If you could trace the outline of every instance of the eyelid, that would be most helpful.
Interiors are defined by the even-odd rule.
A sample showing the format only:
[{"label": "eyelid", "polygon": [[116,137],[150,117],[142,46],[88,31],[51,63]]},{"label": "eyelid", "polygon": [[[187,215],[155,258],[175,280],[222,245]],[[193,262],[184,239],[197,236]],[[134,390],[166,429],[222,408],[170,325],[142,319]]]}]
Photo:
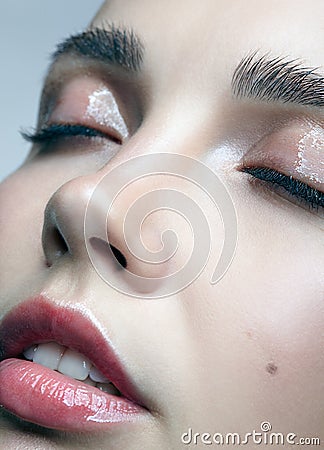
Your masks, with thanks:
[{"label": "eyelid", "polygon": [[128,127],[125,119],[121,113],[120,108],[115,97],[115,93],[106,85],[101,81],[95,78],[86,76],[78,76],[67,82],[58,93],[56,98],[52,103],[50,109],[46,114],[46,118],[45,122],[42,126],[46,125],[63,123],[77,124],[96,129],[106,134],[109,134],[117,140],[123,141],[127,139],[129,134]]},{"label": "eyelid", "polygon": [[305,183],[318,190],[324,190],[324,130],[320,125],[309,121],[300,121],[298,120],[279,129],[262,139],[249,150],[244,156],[241,162],[240,171],[246,167],[267,167],[278,171]]}]

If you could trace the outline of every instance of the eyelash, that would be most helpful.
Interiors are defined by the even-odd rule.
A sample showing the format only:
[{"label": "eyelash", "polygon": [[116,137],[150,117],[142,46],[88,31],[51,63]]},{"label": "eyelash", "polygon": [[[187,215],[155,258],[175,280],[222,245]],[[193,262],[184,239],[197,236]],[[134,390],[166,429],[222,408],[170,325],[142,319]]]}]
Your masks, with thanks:
[{"label": "eyelash", "polygon": [[242,171],[249,174],[258,179],[283,188],[290,195],[305,203],[311,209],[317,209],[324,207],[324,194],[318,190],[299,180],[294,179],[292,176],[288,176],[273,169],[262,167],[243,167]]},{"label": "eyelash", "polygon": [[[282,187],[290,195],[300,200],[308,205],[310,209],[318,209],[324,206],[324,194],[318,190],[309,186],[305,183],[272,169],[264,167],[245,167],[240,170],[260,180]],[[64,137],[87,137],[85,138],[98,137],[108,139],[117,143],[121,144],[120,140],[99,130],[79,124],[51,124],[34,133],[22,132],[22,135],[25,140],[34,144],[42,144],[46,147],[57,142]]]},{"label": "eyelash", "polygon": [[116,137],[91,127],[86,126],[77,124],[53,124],[45,126],[38,131],[34,133],[24,132],[21,133],[24,139],[34,144],[42,144],[46,146],[57,143],[61,139],[67,137],[84,137],[88,138],[95,137],[105,138],[118,144],[121,144],[121,140]]}]

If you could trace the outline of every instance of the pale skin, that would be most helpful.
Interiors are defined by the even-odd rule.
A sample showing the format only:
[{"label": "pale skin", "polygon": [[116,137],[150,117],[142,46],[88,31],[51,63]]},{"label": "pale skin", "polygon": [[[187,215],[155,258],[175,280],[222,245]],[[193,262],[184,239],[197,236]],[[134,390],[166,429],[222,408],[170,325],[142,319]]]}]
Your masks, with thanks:
[{"label": "pale skin", "polygon": [[[252,181],[251,176],[239,170],[243,161],[253,161],[309,183],[310,179],[297,172],[294,165],[298,151],[299,131],[312,124],[323,138],[323,108],[233,98],[231,90],[233,72],[243,57],[255,50],[277,56],[302,59],[305,66],[320,67],[323,63],[323,1],[273,1],[261,7],[258,1],[182,1],[112,0],[104,4],[89,26],[103,28],[109,22],[133,28],[145,47],[143,66],[129,84],[134,95],[128,112],[127,97],[120,109],[131,131],[121,146],[114,143],[96,144],[40,155],[35,145],[23,165],[0,185],[0,273],[1,281],[0,314],[4,314],[24,299],[42,292],[61,304],[81,303],[93,313],[109,333],[131,377],[140,390],[150,413],[146,422],[99,435],[79,436],[19,424],[3,411],[0,416],[0,433],[6,449],[27,448],[178,449],[184,447],[180,437],[190,427],[197,433],[259,432],[261,421],[269,421],[276,432],[293,432],[300,437],[317,436],[324,442],[323,373],[324,281],[323,220],[320,213],[264,184]],[[238,244],[233,262],[220,283],[211,286],[209,279],[220,252],[221,219],[207,200],[202,200],[212,231],[212,253],[205,270],[189,287],[167,298],[152,300],[129,297],[115,291],[96,274],[85,250],[82,228],[85,205],[92,187],[113,167],[135,156],[160,152],[173,152],[199,159],[216,172],[231,194],[238,216]],[[152,179],[143,179],[136,189],[124,193],[113,213],[112,243],[124,254],[134,272],[159,276],[181,265],[185,255],[180,252],[172,263],[156,268],[131,258],[124,244],[120,225],[127,207],[140,195],[152,189]],[[44,211],[51,198],[50,206],[59,216],[72,252],[56,258],[52,267],[46,267],[44,254],[54,256],[58,245],[48,236],[42,246],[41,234],[44,226]],[[151,217],[143,228],[143,239],[152,250],[160,247],[156,232],[164,225],[176,229],[181,219],[162,211]],[[64,56],[50,75],[50,83],[58,81],[75,56]],[[70,114],[74,106],[67,93],[66,100],[60,100],[61,114]],[[191,245],[189,230],[185,229],[182,236],[184,249]],[[89,68],[87,81],[97,90],[100,86]],[[77,61],[72,83],[84,83],[79,77]],[[323,192],[324,178],[311,185]],[[154,187],[165,187],[165,180],[156,177]],[[320,174],[321,161],[317,159],[311,162]],[[76,95],[72,102],[84,101]]]}]

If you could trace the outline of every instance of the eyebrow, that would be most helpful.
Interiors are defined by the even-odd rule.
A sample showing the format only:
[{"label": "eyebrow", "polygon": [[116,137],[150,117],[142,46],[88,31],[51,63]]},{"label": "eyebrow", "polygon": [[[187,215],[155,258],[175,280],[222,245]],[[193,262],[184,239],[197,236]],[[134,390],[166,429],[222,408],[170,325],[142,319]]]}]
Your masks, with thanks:
[{"label": "eyebrow", "polygon": [[132,29],[128,28],[117,27],[113,24],[109,24],[106,29],[99,28],[95,28],[70,36],[62,42],[58,44],[56,49],[52,56],[52,62],[55,63],[58,59],[64,55],[71,54],[91,59],[112,65],[118,66],[126,71],[137,72],[142,65],[144,53],[144,47],[139,38]]},{"label": "eyebrow", "polygon": [[251,98],[262,101],[273,102],[279,101],[283,103],[317,107],[324,107],[324,76],[317,72],[318,68],[311,68],[303,66],[299,60],[287,60],[281,57],[273,58],[269,58],[268,55],[258,56],[258,51],[256,51],[241,60],[235,71],[232,80],[232,90],[234,95],[238,98]]}]

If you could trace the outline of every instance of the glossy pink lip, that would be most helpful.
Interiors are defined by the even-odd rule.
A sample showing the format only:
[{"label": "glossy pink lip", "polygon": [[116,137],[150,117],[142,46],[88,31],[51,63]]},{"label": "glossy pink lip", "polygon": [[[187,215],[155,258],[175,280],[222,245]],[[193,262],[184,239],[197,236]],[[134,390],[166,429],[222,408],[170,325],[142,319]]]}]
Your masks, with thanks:
[{"label": "glossy pink lip", "polygon": [[[46,427],[70,431],[95,431],[104,428],[110,428],[113,424],[133,421],[145,417],[149,411],[143,406],[134,386],[108,342],[96,325],[80,311],[67,307],[60,307],[41,296],[22,303],[5,316],[0,326],[0,387],[0,404],[21,418]],[[103,392],[95,388],[34,363],[18,359],[24,349],[35,343],[55,341],[85,355],[122,393],[121,398]]]}]

